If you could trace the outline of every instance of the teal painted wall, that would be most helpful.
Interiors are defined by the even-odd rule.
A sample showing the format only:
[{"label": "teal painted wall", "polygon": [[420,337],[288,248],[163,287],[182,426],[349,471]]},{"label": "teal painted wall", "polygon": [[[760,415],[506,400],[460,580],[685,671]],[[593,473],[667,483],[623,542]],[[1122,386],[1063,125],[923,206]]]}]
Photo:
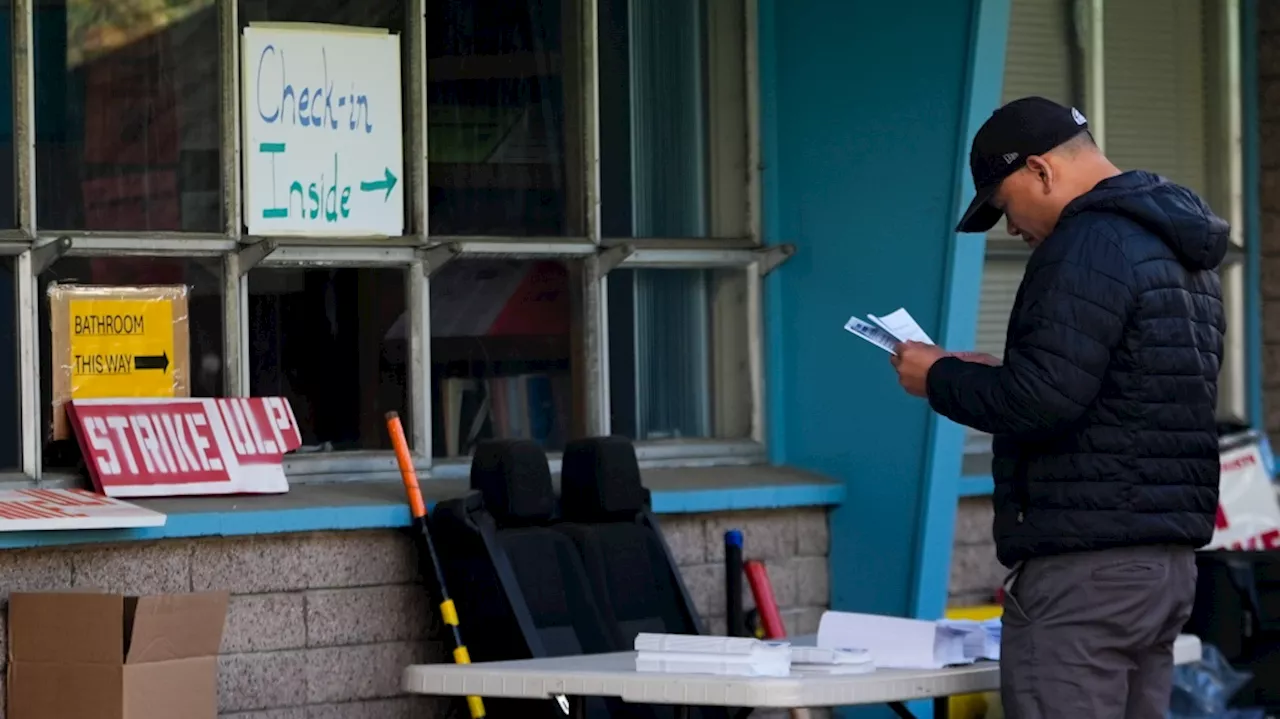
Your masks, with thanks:
[{"label": "teal painted wall", "polygon": [[[941,617],[946,609],[957,502],[964,488],[961,478],[965,428],[936,414],[932,416],[929,458],[925,474],[925,498],[921,512],[921,530],[917,542],[912,615],[925,618]],[[951,216],[958,219],[966,208],[974,191],[968,165],[968,149],[975,133],[1001,102],[1011,0],[981,0],[973,5],[966,79],[966,102],[956,165],[956,182],[960,190]],[[985,234],[955,234],[952,239],[941,330],[936,340],[951,349],[970,349],[974,346],[985,256]]]},{"label": "teal painted wall", "polygon": [[964,156],[969,107],[971,48],[978,0],[924,0],[914,4],[854,3],[843,0],[762,0],[761,23],[766,230],[770,242],[795,242],[799,252],[770,276],[766,288],[771,444],[774,459],[820,471],[847,484],[846,502],[832,513],[832,605],[836,608],[902,614],[914,612],[918,542],[922,536],[932,422],[926,403],[904,395],[885,355],[841,329],[850,314],[884,313],[905,305],[935,339],[943,336],[955,239],[952,229],[961,191],[958,159]]}]

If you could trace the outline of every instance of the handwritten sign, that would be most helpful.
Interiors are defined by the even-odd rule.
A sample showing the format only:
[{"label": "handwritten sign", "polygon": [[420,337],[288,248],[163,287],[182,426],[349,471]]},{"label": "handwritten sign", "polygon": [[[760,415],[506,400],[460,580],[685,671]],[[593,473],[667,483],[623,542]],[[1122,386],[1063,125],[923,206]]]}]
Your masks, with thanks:
[{"label": "handwritten sign", "polygon": [[285,398],[117,399],[72,400],[68,406],[76,436],[95,487],[107,496],[128,497],[288,492],[288,484],[282,468],[283,455],[301,446],[301,435],[289,403]]},{"label": "handwritten sign", "polygon": [[52,327],[52,360],[54,364],[54,433],[56,439],[70,438],[61,404],[69,399],[107,397],[181,397],[187,394],[187,367],[189,359],[189,343],[187,317],[187,288],[183,285],[141,286],[51,285],[49,289]]},{"label": "handwritten sign", "polygon": [[250,235],[285,235],[398,236],[404,232],[403,149],[399,37],[384,30],[311,24],[297,25],[281,23],[244,28],[242,43],[243,93],[242,106],[245,218]]},{"label": "handwritten sign", "polygon": [[139,506],[82,490],[42,489],[0,490],[0,532],[13,531],[79,529],[129,528],[163,526],[167,520],[165,515]]}]

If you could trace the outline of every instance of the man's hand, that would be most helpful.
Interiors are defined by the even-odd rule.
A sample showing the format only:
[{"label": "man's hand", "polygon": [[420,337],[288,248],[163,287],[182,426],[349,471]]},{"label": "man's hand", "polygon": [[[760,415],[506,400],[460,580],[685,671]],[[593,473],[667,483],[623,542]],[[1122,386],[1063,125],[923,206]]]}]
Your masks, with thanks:
[{"label": "man's hand", "polygon": [[1000,366],[1002,363],[1000,359],[992,355],[986,353],[967,351],[962,351],[958,352],[950,352],[946,354],[965,361],[991,366]]},{"label": "man's hand", "polygon": [[939,347],[919,342],[909,341],[895,346],[895,355],[891,356],[890,362],[898,372],[900,385],[910,394],[919,397],[926,397],[926,381],[929,369],[940,359],[948,354]]}]

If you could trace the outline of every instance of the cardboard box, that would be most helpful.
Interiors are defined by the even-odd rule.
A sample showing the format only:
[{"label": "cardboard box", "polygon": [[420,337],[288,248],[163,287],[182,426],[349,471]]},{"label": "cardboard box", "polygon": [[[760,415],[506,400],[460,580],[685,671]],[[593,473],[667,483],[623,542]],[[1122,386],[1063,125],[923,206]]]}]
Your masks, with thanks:
[{"label": "cardboard box", "polygon": [[91,591],[47,593],[12,593],[9,611],[8,719],[215,719],[217,715],[217,659],[230,597],[224,592],[133,597]]},{"label": "cardboard box", "polygon": [[188,397],[190,353],[187,285],[111,286],[50,283],[47,290],[50,306],[52,393],[52,439],[57,440],[73,438],[64,407],[69,399],[139,397]]}]

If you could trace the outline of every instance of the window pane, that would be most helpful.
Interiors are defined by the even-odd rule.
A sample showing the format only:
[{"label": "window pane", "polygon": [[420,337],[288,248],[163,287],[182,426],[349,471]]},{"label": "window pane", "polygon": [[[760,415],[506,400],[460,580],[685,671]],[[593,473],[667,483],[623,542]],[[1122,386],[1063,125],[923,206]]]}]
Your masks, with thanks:
[{"label": "window pane", "polygon": [[[13,116],[11,22],[12,2],[0,2],[0,168],[4,168],[0,173],[0,228],[12,228],[16,226],[14,180],[14,166],[12,120]],[[6,466],[3,459],[4,453],[0,449],[0,467]]]},{"label": "window pane", "polygon": [[64,3],[37,3],[34,11],[37,192],[37,218],[39,226],[53,229],[139,231],[153,230],[222,231],[218,41],[218,14],[213,0],[170,0],[160,3],[137,0],[68,0]]},{"label": "window pane", "polygon": [[573,342],[581,336],[573,327],[574,306],[578,299],[576,275],[564,263],[550,261],[455,260],[431,278],[431,352],[433,383],[433,434],[434,456],[467,456],[477,441],[492,437],[534,439],[550,450],[560,450],[568,437],[576,436],[579,417],[573,383]]},{"label": "window pane", "polygon": [[307,22],[385,28],[398,33],[403,31],[405,24],[405,0],[240,0],[239,19],[242,27],[253,22]]},{"label": "window pane", "polygon": [[[119,387],[136,387],[135,396],[155,396],[156,372],[170,376],[159,381],[167,385],[186,383],[190,397],[221,396],[223,385],[223,351],[222,262],[216,259],[124,258],[63,258],[40,276],[41,318],[41,379],[43,427],[47,441],[43,458],[46,468],[76,467],[81,457],[74,438],[61,432],[66,413],[55,422],[53,389],[56,375],[79,396],[120,396]],[[49,292],[51,284],[114,287],[153,286],[186,286],[186,348],[174,343],[172,356],[168,356],[168,344],[175,342],[172,328],[146,312],[140,318],[130,310],[89,306],[78,313],[72,303],[61,302],[59,312],[53,313]],[[53,355],[51,327],[64,324],[69,341],[58,356]],[[182,318],[180,301],[164,319],[177,323]],[[162,366],[142,365],[136,360],[149,358],[160,353]],[[111,337],[142,335],[136,342],[122,340],[116,347]],[[76,331],[76,317],[89,317],[81,322],[81,331]],[[128,377],[119,383],[114,379],[122,374]],[[119,321],[104,318],[119,315]]]},{"label": "window pane", "polygon": [[680,270],[613,270],[608,277],[610,387],[612,431],[641,441],[688,438],[741,438],[751,434],[751,396],[745,271],[700,269]]},{"label": "window pane", "polygon": [[406,433],[412,437],[406,409],[408,341],[405,333],[406,323],[400,320],[406,309],[406,270],[391,268],[368,269],[336,268],[328,269],[260,269],[249,272],[250,384],[254,396],[283,396],[289,399],[303,436],[302,451],[390,449],[384,418],[387,411],[398,411],[406,423]]},{"label": "window pane", "polygon": [[10,338],[0,350],[0,470],[11,470],[21,467],[20,441],[21,437],[18,356],[16,317],[16,290],[13,258],[2,258],[0,262],[0,337]]},{"label": "window pane", "polygon": [[747,193],[744,3],[738,0],[599,0],[599,31],[602,233],[609,237],[737,237],[746,236]]},{"label": "window pane", "polygon": [[582,128],[577,69],[580,65],[578,4],[575,0],[445,0],[427,3],[430,233],[440,235],[573,235],[582,233]]}]

